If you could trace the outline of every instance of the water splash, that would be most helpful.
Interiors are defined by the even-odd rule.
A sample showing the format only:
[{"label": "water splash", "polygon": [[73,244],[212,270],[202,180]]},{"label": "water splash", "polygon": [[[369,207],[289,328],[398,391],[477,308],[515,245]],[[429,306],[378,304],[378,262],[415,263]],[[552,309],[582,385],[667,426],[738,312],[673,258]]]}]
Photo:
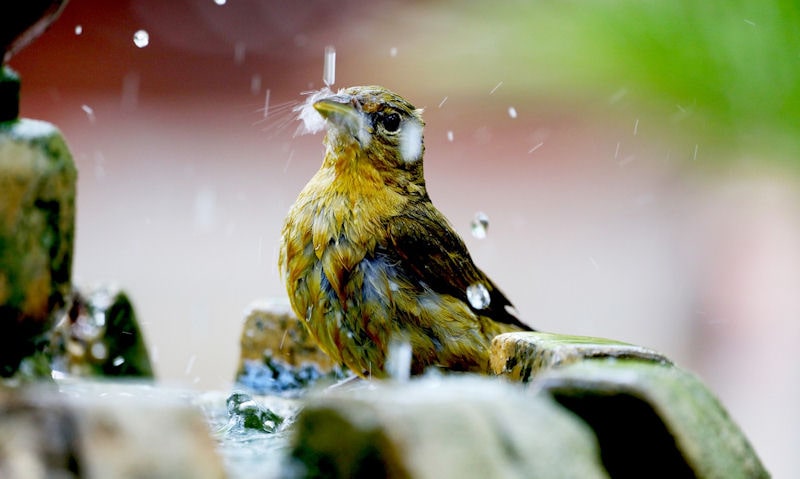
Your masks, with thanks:
[{"label": "water splash", "polygon": [[485,285],[482,283],[474,283],[466,288],[467,297],[470,304],[474,309],[481,310],[487,308],[490,304],[491,300],[489,292]]},{"label": "water splash", "polygon": [[386,372],[389,377],[400,382],[404,382],[410,380],[412,356],[412,348],[408,337],[403,336],[399,337],[395,336],[390,342],[386,364]]},{"label": "water splash", "polygon": [[317,133],[325,128],[325,120],[313,107],[314,103],[333,94],[329,87],[325,87],[319,90],[302,93],[307,96],[305,101],[292,109],[297,113],[297,118],[302,122],[295,134],[313,134]]},{"label": "water splash", "polygon": [[140,29],[134,33],[133,40],[134,44],[139,48],[143,48],[148,46],[150,39],[149,34],[146,30]]},{"label": "water splash", "polygon": [[487,237],[488,232],[489,220],[488,216],[484,213],[479,211],[475,215],[471,223],[471,232],[473,236],[478,239],[483,239]]}]

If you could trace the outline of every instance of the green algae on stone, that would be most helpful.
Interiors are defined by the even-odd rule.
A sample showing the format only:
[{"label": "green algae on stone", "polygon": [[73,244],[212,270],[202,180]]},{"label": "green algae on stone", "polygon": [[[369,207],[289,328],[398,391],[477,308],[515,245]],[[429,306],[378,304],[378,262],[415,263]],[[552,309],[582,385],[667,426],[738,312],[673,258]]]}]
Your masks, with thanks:
[{"label": "green algae on stone", "polygon": [[669,363],[667,358],[654,350],[618,341],[601,338],[537,332],[516,332],[499,335],[493,339],[490,354],[490,368],[494,374],[501,375],[517,381],[527,382],[537,375],[551,368],[562,366],[586,359],[609,358],[634,358],[642,360]]},{"label": "green algae on stone", "polygon": [[0,123],[0,332],[0,375],[9,376],[15,372],[21,360],[35,351],[37,339],[51,327],[53,313],[64,305],[71,288],[71,267],[74,241],[76,169],[66,144],[58,130],[51,124],[36,120],[20,119]]}]

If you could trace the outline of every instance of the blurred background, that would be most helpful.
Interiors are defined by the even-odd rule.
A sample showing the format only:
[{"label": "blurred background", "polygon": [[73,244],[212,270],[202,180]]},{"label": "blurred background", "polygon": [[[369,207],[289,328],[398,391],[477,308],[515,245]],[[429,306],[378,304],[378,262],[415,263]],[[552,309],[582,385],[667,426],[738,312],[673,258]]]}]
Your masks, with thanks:
[{"label": "blurred background", "polygon": [[[303,92],[322,87],[323,48],[336,47],[336,87],[380,83],[425,109],[426,175],[430,196],[468,243],[475,260],[505,292],[529,324],[541,330],[608,337],[656,348],[699,376],[717,393],[776,478],[799,476],[800,367],[792,355],[800,338],[800,36],[798,7],[790,1],[624,1],[506,2],[499,6],[481,2],[322,1],[290,2],[245,0],[72,0],[51,29],[9,61],[22,77],[22,116],[50,121],[63,130],[79,169],[75,279],[79,286],[112,280],[130,293],[151,349],[159,379],[167,384],[208,389],[229,387],[234,376],[244,312],[253,300],[286,296],[275,265],[283,215],[322,160],[322,135],[298,135],[293,107],[303,101]],[[486,238],[474,237],[469,225],[479,211],[490,219]]]}]

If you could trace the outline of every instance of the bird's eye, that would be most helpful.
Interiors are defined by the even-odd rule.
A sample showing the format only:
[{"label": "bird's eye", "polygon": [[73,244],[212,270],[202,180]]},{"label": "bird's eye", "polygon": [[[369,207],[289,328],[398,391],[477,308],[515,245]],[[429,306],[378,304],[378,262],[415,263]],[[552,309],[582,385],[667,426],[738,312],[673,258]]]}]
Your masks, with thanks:
[{"label": "bird's eye", "polygon": [[388,132],[395,132],[399,129],[401,120],[399,114],[395,113],[390,113],[392,114],[384,115],[380,118],[380,122],[384,128]]}]

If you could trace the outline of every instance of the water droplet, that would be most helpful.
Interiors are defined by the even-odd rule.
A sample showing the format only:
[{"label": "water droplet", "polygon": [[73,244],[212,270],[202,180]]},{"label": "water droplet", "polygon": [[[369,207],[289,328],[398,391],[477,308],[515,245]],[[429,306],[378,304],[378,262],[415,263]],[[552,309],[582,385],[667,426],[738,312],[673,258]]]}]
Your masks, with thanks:
[{"label": "water droplet", "polygon": [[265,94],[264,109],[263,117],[266,119],[268,117],[269,109],[270,96],[271,90],[267,89]]},{"label": "water droplet", "polygon": [[529,154],[534,152],[538,149],[543,146],[544,142],[539,142],[532,148],[528,151]]},{"label": "water droplet", "polygon": [[242,41],[237,41],[234,46],[234,61],[237,65],[241,65],[244,62],[246,53],[246,44]]},{"label": "water droplet", "polygon": [[123,365],[121,364],[125,363],[125,358],[121,356],[118,356],[113,359],[112,364],[117,367]]},{"label": "water droplet", "polygon": [[494,86],[495,87],[491,89],[489,93],[490,95],[494,94],[497,89],[500,88],[503,83],[503,81],[500,81],[499,83]]},{"label": "water droplet", "polygon": [[482,239],[486,238],[488,232],[489,220],[488,216],[484,213],[479,211],[475,215],[471,223],[471,230],[473,237],[478,239]]},{"label": "water droplet", "polygon": [[105,360],[107,358],[108,352],[107,348],[104,343],[100,342],[92,344],[90,351],[90,355],[95,359],[101,361]]},{"label": "water droplet", "polygon": [[185,375],[189,376],[194,366],[197,356],[193,354],[194,355],[191,355],[187,363],[185,370]]},{"label": "water droplet", "polygon": [[196,230],[207,233],[213,230],[217,223],[217,200],[216,193],[213,189],[207,188],[202,188],[196,193],[194,201],[194,225]]},{"label": "water droplet", "polygon": [[261,91],[262,79],[261,75],[257,74],[254,74],[251,78],[250,86],[251,94],[256,95]]},{"label": "water droplet", "polygon": [[96,118],[95,117],[94,110],[89,106],[85,104],[81,106],[81,108],[86,114],[90,122],[91,123],[95,123]]},{"label": "water droplet", "polygon": [[438,108],[442,108],[442,107],[448,99],[448,96],[445,96],[440,103],[439,102]]},{"label": "water droplet", "polygon": [[466,291],[468,300],[470,304],[474,309],[481,310],[487,308],[490,304],[491,299],[488,289],[481,283],[474,283],[467,287]]},{"label": "water droplet", "polygon": [[217,5],[221,5],[219,6],[225,5],[227,0],[214,0],[214,3]]},{"label": "water droplet", "polygon": [[140,87],[140,75],[136,72],[129,72],[123,79],[121,99],[121,106],[123,110],[128,111],[135,110],[138,104],[138,100]]},{"label": "water droplet", "polygon": [[138,47],[143,48],[149,45],[149,33],[145,30],[139,30],[134,33],[133,40],[134,44]]},{"label": "water droplet", "polygon": [[448,131],[447,132],[447,137],[448,141],[453,142],[454,140],[454,134],[452,130]]},{"label": "water droplet", "polygon": [[83,29],[82,25],[76,25],[74,31],[75,35],[81,35],[83,31]]},{"label": "water droplet", "polygon": [[517,112],[515,108],[516,107],[510,106],[508,109],[508,113],[509,117],[513,119],[517,118]]},{"label": "water droplet", "polygon": [[335,83],[335,63],[336,55],[335,48],[331,45],[325,47],[324,54],[323,77],[323,81],[325,85],[329,87]]},{"label": "water droplet", "polygon": [[396,47],[392,47],[391,49],[390,47],[390,56],[392,57],[396,57],[398,52],[398,50]]}]

